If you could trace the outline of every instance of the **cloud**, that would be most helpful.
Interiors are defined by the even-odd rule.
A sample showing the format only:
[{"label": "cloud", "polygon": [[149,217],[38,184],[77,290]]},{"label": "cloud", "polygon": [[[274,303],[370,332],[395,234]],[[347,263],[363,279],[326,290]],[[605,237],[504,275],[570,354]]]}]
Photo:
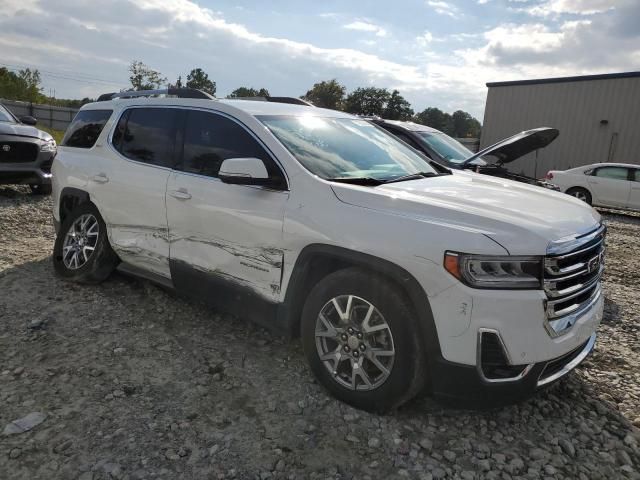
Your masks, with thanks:
[{"label": "cloud", "polygon": [[429,45],[433,40],[433,35],[428,31],[424,31],[424,33],[416,38],[416,41],[418,45],[425,47]]},{"label": "cloud", "polygon": [[529,14],[544,17],[554,15],[567,14],[592,15],[614,9],[619,0],[547,0],[541,4],[525,9]]},{"label": "cloud", "polygon": [[445,1],[441,0],[427,0],[426,4],[434,9],[436,13],[443,15],[454,17],[459,14],[459,9],[454,5]]},{"label": "cloud", "polygon": [[343,26],[343,28],[347,29],[373,33],[379,37],[383,37],[387,36],[387,31],[383,28],[375,24],[365,21],[357,20]]}]

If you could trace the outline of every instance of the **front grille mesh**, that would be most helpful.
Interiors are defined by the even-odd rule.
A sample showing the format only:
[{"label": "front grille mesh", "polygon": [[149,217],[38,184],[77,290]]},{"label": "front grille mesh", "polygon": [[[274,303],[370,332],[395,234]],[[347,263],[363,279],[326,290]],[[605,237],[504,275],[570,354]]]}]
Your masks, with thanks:
[{"label": "front grille mesh", "polygon": [[39,148],[37,144],[24,142],[6,142],[0,141],[0,163],[27,163],[36,161],[39,153]]},{"label": "front grille mesh", "polygon": [[[559,319],[580,311],[584,307],[600,292],[600,280],[604,267],[604,250],[605,230],[604,226],[600,226],[597,230],[583,236],[583,242],[578,238],[570,250],[560,254],[550,255],[545,258],[544,279],[544,289],[547,297],[546,316],[549,321]],[[565,329],[569,328],[571,324],[565,325]]]}]

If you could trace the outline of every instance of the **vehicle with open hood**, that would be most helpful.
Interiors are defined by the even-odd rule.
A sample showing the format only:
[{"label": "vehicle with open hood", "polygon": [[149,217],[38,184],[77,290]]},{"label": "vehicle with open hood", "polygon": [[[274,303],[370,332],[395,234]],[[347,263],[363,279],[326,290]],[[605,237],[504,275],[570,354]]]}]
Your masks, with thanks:
[{"label": "vehicle with open hood", "polygon": [[0,103],[0,184],[28,184],[34,194],[51,194],[51,165],[57,150],[56,142],[50,134],[36,128],[36,119],[28,116],[19,119],[7,108]]},{"label": "vehicle with open hood", "polygon": [[559,133],[557,129],[542,127],[521,132],[498,142],[486,148],[475,154],[455,139],[438,130],[417,123],[378,119],[372,119],[371,121],[395,135],[431,159],[450,168],[472,170],[478,173],[504,178],[556,190],[556,186],[546,181],[511,172],[505,165],[521,157],[538,149],[543,148],[555,140]]},{"label": "vehicle with open hood", "polygon": [[583,202],[558,192],[429,163],[414,149],[366,120],[342,112],[299,105],[213,98],[199,91],[173,89],[166,91],[124,92],[82,107],[68,131],[54,163],[53,214],[57,235],[52,257],[56,272],[67,280],[92,283],[103,281],[117,268],[300,339],[311,371],[330,393],[356,407],[372,411],[392,410],[425,389],[438,398],[463,400],[471,408],[520,400],[565,376],[592,351],[603,310],[602,285],[605,228],[598,213]]}]

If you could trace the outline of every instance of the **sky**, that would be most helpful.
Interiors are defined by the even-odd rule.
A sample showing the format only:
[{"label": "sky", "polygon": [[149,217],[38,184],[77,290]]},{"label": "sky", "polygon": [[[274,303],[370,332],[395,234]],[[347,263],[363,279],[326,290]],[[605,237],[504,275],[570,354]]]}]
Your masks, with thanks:
[{"label": "sky", "polygon": [[374,86],[400,90],[417,112],[431,106],[447,111],[466,110],[482,121],[487,90],[486,82],[640,70],[640,0],[406,0],[393,2],[378,0],[270,0],[0,0],[0,65],[15,70],[26,67],[40,69],[45,95],[54,89],[57,98],[84,98],[129,87],[128,65],[136,59],[163,73],[172,83],[195,67],[203,68],[217,84],[217,96],[225,96],[239,86],[266,87],[272,95],[301,96],[316,82],[335,78],[350,91],[358,87]]}]

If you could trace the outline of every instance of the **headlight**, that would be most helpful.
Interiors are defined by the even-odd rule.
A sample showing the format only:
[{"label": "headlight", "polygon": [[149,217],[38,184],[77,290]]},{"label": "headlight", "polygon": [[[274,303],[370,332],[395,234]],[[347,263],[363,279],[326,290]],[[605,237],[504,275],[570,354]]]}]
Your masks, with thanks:
[{"label": "headlight", "polygon": [[497,256],[477,255],[452,252],[445,252],[444,266],[447,271],[467,285],[474,288],[491,289],[541,289],[542,265],[542,257]]},{"label": "headlight", "polygon": [[56,152],[56,144],[55,140],[51,140],[46,142],[41,145],[40,151],[43,152]]}]

